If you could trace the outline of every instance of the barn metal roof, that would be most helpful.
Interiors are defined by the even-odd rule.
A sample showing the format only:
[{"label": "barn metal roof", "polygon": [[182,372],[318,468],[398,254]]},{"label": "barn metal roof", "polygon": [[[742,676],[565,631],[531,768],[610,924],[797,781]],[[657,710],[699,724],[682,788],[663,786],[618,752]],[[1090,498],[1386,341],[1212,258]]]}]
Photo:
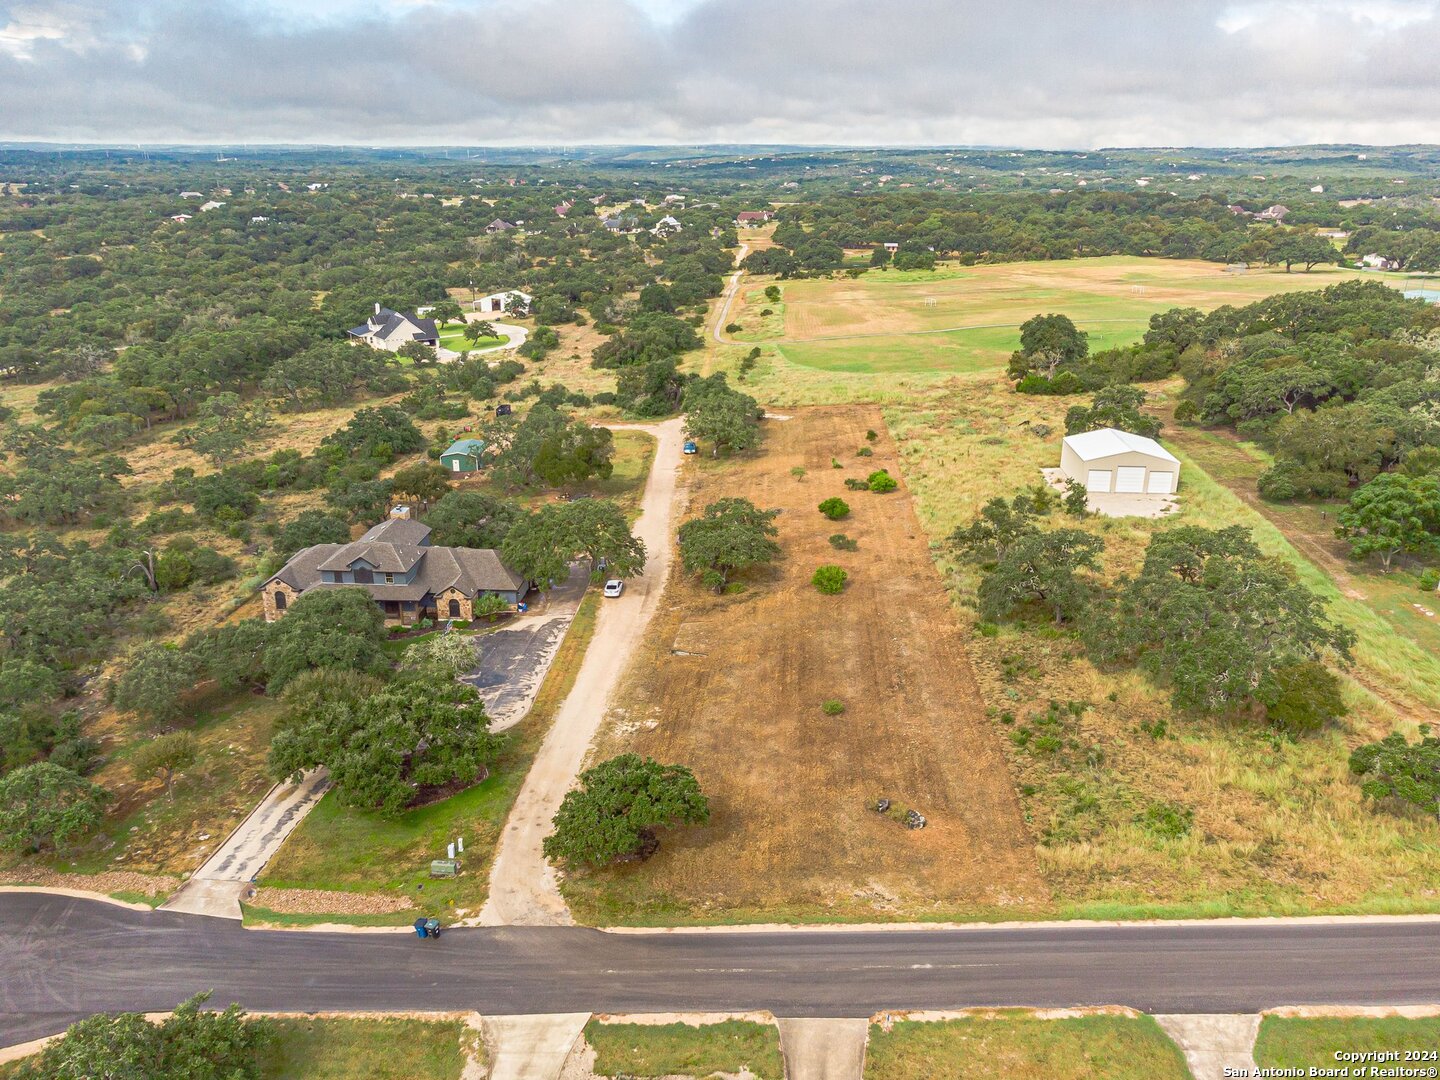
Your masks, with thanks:
[{"label": "barn metal roof", "polygon": [[1112,428],[1104,428],[1065,437],[1064,442],[1082,460],[1089,461],[1126,453],[1142,453],[1179,465],[1179,460],[1150,438]]}]

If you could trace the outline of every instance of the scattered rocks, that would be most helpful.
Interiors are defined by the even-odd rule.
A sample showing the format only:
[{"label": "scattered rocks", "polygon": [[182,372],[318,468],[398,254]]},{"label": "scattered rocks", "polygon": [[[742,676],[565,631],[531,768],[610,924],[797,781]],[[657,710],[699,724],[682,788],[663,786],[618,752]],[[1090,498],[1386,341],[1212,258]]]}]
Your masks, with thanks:
[{"label": "scattered rocks", "polygon": [[167,895],[179,887],[180,879],[171,875],[152,875],[134,871],[118,870],[105,871],[94,875],[64,873],[37,867],[23,869],[13,868],[0,874],[0,884],[13,885],[28,885],[49,888],[65,888],[109,894],[120,893],[134,893],[152,897]]},{"label": "scattered rocks", "polygon": [[289,889],[262,887],[257,890],[251,902],[259,907],[282,914],[376,915],[412,909],[416,906],[409,897],[386,894],[374,894],[321,890]]}]

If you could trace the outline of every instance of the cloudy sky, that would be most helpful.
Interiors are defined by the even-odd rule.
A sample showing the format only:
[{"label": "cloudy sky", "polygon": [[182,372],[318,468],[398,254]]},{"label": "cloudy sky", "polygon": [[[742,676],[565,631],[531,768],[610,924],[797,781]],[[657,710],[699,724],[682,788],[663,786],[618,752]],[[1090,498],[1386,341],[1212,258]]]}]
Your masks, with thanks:
[{"label": "cloudy sky", "polygon": [[1440,142],[1440,0],[519,0],[0,0],[0,140],[449,144],[655,143],[998,144],[1044,147]]}]

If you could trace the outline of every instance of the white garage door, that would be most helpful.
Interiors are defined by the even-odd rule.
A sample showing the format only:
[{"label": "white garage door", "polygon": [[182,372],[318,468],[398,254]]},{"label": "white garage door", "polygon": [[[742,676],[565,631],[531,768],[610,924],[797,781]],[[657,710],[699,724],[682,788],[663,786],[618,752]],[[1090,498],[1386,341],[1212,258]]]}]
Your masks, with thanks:
[{"label": "white garage door", "polygon": [[1105,470],[1090,470],[1087,475],[1086,489],[1090,492],[1096,492],[1107,493],[1111,491],[1112,472]]},{"label": "white garage door", "polygon": [[1151,471],[1148,476],[1146,492],[1152,494],[1171,494],[1174,489],[1174,473]]},{"label": "white garage door", "polygon": [[1146,468],[1142,466],[1138,467],[1119,467],[1116,471],[1115,492],[1120,493],[1139,493],[1144,491]]}]

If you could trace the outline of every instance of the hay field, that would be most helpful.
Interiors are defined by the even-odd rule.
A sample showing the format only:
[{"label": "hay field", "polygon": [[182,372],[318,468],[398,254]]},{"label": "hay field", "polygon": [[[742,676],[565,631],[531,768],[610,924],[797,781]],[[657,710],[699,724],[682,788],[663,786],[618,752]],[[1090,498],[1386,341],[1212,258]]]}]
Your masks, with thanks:
[{"label": "hay field", "polygon": [[[1047,902],[1002,746],[1003,736],[984,716],[960,633],[905,489],[887,496],[845,491],[842,481],[884,466],[899,478],[898,456],[875,407],[804,410],[790,420],[768,422],[762,451],[733,461],[698,461],[689,502],[692,513],[721,497],[741,495],[782,512],[777,520],[784,557],[772,570],[748,575],[744,592],[718,598],[678,571],[612,709],[595,758],[629,750],[693,768],[713,804],[710,825],[665,834],[659,854],[648,862],[566,878],[565,892],[582,921],[602,923],[934,918],[1001,910],[1023,914]],[[882,795],[927,815],[928,827],[914,831],[868,807]],[[824,597],[809,584],[816,566],[837,563],[851,574],[844,594]],[[832,523],[816,510],[819,501],[839,493],[852,507],[850,518]],[[858,551],[836,551],[827,539],[840,531],[859,541]],[[877,431],[873,457],[856,456],[869,428]],[[827,699],[844,703],[840,716],[821,711]]]},{"label": "hay field", "polygon": [[747,283],[734,319],[747,329],[735,335],[737,341],[776,344],[789,362],[826,371],[873,373],[929,371],[968,372],[1002,365],[1018,344],[1018,325],[1036,313],[1061,312],[1090,334],[1092,351],[1129,343],[1141,337],[1152,314],[1182,305],[1210,310],[1225,304],[1243,305],[1276,293],[1314,289],[1355,277],[1386,278],[1330,267],[1286,274],[1283,269],[1252,269],[1244,273],[1228,273],[1222,265],[1204,261],[1114,256],[1098,258],[953,267],[933,271],[870,271],[858,278],[783,281],[784,331],[758,313],[768,305],[762,292],[769,279]]}]

